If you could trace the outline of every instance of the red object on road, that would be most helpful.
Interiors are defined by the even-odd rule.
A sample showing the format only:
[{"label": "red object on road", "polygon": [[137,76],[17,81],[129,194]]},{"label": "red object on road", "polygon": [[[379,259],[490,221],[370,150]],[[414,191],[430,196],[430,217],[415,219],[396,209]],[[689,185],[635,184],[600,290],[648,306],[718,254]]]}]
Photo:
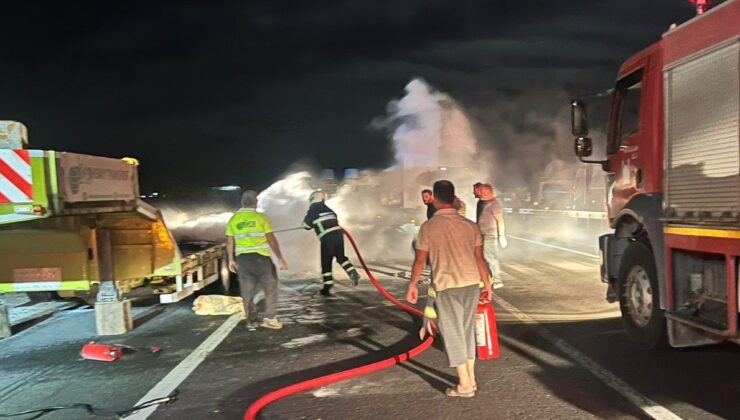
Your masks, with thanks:
[{"label": "red object on road", "polygon": [[118,360],[122,355],[122,350],[117,346],[105,344],[99,344],[91,341],[83,346],[80,352],[81,358],[89,360],[94,360],[108,362],[112,362]]},{"label": "red object on road", "polygon": [[482,296],[476,311],[475,318],[476,342],[477,343],[478,357],[481,360],[495,359],[499,357],[500,352],[495,315],[495,311],[492,304],[486,300],[486,296]]}]

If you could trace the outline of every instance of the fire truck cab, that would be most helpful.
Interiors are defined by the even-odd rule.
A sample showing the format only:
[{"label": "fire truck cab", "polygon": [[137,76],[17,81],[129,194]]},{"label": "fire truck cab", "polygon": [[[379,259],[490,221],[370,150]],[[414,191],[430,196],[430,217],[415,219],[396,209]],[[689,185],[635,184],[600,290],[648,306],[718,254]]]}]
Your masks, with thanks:
[{"label": "fire truck cab", "polygon": [[613,233],[600,237],[602,281],[608,284],[607,300],[619,302],[624,326],[629,336],[643,348],[652,348],[668,343],[675,347],[697,346],[727,340],[740,344],[738,333],[738,265],[740,251],[740,0],[730,0],[665,33],[660,41],[629,58],[621,67],[613,90],[607,137],[606,159],[602,161],[586,160],[593,148],[588,134],[587,105],[581,100],[572,101],[572,130],[575,137],[575,152],[584,162],[600,164],[608,177],[607,200],[608,216]]}]

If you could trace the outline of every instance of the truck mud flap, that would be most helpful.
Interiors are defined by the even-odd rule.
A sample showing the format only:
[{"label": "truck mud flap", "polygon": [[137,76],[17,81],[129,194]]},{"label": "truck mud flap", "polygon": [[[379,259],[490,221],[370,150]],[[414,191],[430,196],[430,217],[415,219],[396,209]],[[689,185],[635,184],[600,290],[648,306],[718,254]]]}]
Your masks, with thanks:
[{"label": "truck mud flap", "polygon": [[599,250],[600,268],[601,280],[605,283],[611,283],[611,280],[616,278],[616,274],[609,270],[614,266],[610,263],[614,263],[610,257],[610,250],[613,249],[616,238],[614,234],[606,234],[599,237]]}]

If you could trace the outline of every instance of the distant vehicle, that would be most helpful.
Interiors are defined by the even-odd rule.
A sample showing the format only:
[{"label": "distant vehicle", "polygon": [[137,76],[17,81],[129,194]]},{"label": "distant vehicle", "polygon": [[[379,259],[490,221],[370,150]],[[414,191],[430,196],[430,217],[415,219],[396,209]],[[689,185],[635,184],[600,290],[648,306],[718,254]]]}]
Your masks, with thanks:
[{"label": "distant vehicle", "polygon": [[573,210],[603,212],[604,208],[603,202],[606,196],[606,177],[599,171],[595,171],[592,166],[579,162],[571,163],[556,159],[548,164],[544,169],[535,190],[534,198],[531,202],[531,208],[538,210],[568,211]]},{"label": "distant vehicle", "polygon": [[518,214],[519,209],[523,207],[523,202],[518,193],[514,192],[506,192],[498,195],[497,198],[500,202],[504,210],[504,214]]},{"label": "distant vehicle", "polygon": [[[572,101],[572,128],[576,154],[585,162],[600,164],[608,179],[607,199],[608,217],[614,232],[599,238],[602,280],[608,284],[607,300],[619,303],[624,326],[629,336],[642,347],[655,348],[666,342],[675,347],[698,346],[727,340],[740,344],[738,324],[740,228],[740,0],[730,0],[665,33],[661,40],[629,58],[619,70],[615,87],[609,93],[613,99],[608,128],[605,161],[583,160],[592,154],[593,145],[589,135],[585,101]],[[706,2],[695,2],[702,13]]]},{"label": "distant vehicle", "polygon": [[573,208],[574,192],[574,182],[571,178],[567,180],[550,180],[540,182],[537,198],[533,203],[534,209],[553,210],[569,210]]},{"label": "distant vehicle", "polygon": [[592,211],[605,212],[606,189],[607,185],[607,178],[602,171],[594,171],[594,166],[588,165],[580,168],[576,172],[573,190],[573,196],[572,209],[580,211]]}]

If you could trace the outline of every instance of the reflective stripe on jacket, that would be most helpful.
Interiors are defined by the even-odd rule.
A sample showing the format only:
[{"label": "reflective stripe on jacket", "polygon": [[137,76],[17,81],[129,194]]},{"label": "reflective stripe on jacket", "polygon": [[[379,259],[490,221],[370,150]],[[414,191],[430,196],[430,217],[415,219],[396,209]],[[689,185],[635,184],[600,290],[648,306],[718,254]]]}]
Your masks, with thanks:
[{"label": "reflective stripe on jacket", "polygon": [[309,230],[313,229],[318,237],[320,239],[332,232],[341,230],[337,216],[324,202],[312,203],[303,222],[304,229]]},{"label": "reflective stripe on jacket", "polygon": [[273,231],[271,223],[267,216],[250,208],[243,208],[238,211],[232,216],[227,225],[226,231],[226,235],[234,238],[235,244],[235,255],[250,253],[256,253],[266,256],[270,256],[270,247],[266,235]]}]

